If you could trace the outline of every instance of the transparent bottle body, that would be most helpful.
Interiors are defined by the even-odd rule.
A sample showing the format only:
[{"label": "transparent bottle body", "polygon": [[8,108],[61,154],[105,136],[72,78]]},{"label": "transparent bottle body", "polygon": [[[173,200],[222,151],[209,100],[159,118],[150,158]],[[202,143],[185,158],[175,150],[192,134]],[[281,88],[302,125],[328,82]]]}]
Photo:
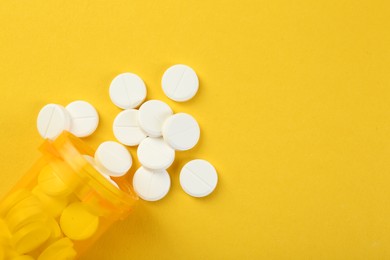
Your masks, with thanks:
[{"label": "transparent bottle body", "polygon": [[[86,160],[85,156],[94,156],[94,151],[79,139],[69,133],[65,132],[54,141],[46,140],[40,148],[42,155],[35,164],[20,180],[0,202],[0,259],[15,259],[21,256],[32,256],[28,259],[44,259],[48,258],[67,259],[80,258],[101,235],[114,223],[127,217],[138,199],[126,177],[114,179],[120,189],[111,183],[104,177]],[[96,228],[91,231],[90,223],[81,226],[80,230],[71,230],[75,235],[65,229],[65,220],[74,220],[75,225],[82,225],[77,221],[87,221],[82,218],[78,219],[78,214],[65,217],[64,210],[74,204],[79,204],[89,217],[98,223]],[[57,245],[61,243],[66,240],[67,249]],[[38,232],[40,226],[44,231],[50,230],[48,237],[45,232]],[[37,234],[32,233],[35,227]],[[80,232],[80,236],[76,233]]]}]

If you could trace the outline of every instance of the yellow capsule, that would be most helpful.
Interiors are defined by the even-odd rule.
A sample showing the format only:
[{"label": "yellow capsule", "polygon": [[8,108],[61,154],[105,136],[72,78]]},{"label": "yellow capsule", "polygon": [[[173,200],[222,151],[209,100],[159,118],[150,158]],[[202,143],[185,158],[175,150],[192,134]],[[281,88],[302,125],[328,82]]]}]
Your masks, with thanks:
[{"label": "yellow capsule", "polygon": [[99,217],[91,213],[84,204],[79,202],[76,202],[69,205],[63,212],[60,219],[60,226],[64,234],[68,237],[73,240],[83,240],[88,238],[92,236],[97,230],[99,223]]},{"label": "yellow capsule", "polygon": [[67,197],[53,197],[49,195],[48,196],[45,192],[44,193],[40,187],[35,187],[32,192],[40,201],[44,210],[51,216],[55,218],[61,215],[62,212],[69,202],[69,198]]},{"label": "yellow capsule", "polygon": [[34,250],[46,242],[50,235],[52,231],[43,223],[34,223],[27,225],[16,232],[12,238],[11,237],[12,244],[17,252],[21,254],[25,254]]},{"label": "yellow capsule", "polygon": [[71,189],[58,177],[56,173],[50,165],[46,165],[41,171],[38,177],[38,184],[42,191],[49,195],[54,196],[66,196],[71,193]]}]

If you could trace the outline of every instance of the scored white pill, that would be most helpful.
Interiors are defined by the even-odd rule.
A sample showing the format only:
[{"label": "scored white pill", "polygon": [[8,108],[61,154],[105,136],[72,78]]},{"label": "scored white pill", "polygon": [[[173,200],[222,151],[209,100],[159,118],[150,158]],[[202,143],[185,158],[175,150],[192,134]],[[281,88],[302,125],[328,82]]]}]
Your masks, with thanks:
[{"label": "scored white pill", "polygon": [[194,97],[198,90],[199,86],[199,81],[195,71],[191,68],[185,65],[179,64],[180,65],[175,65],[167,69],[163,75],[162,80],[162,87],[165,94],[171,99],[175,101],[182,102],[186,101]]},{"label": "scored white pill", "polygon": [[173,114],[172,109],[165,103],[159,100],[150,100],[141,105],[139,112],[139,125],[149,136],[154,137],[158,137],[162,135],[162,127],[166,119]]},{"label": "scored white pill", "polygon": [[170,177],[166,170],[159,171],[155,171],[147,169],[141,166],[136,172],[133,178],[133,186],[135,191],[138,195],[140,197],[144,200],[151,201],[156,201],[161,199],[166,196],[169,191],[171,184]]},{"label": "scored white pill", "polygon": [[140,127],[138,121],[138,117],[139,111],[135,109],[129,109],[121,112],[118,115],[115,119],[113,125],[113,131],[116,138],[119,142],[125,145],[130,146],[135,146],[139,144],[143,140],[146,138],[146,134]]},{"label": "scored white pill", "polygon": [[203,197],[208,195],[213,192],[217,184],[218,180],[218,176],[216,171],[214,167],[208,162],[204,160],[198,159],[189,162],[183,167],[180,173],[180,183],[184,191],[188,194],[194,197]]},{"label": "scored white pill", "polygon": [[169,146],[162,138],[156,138],[148,137],[142,141],[138,147],[137,151],[137,155],[140,162],[143,166],[149,169],[156,170],[164,170],[168,168],[173,162],[175,157],[175,153],[174,149]]},{"label": "scored white pill", "polygon": [[137,107],[145,100],[147,92],[146,87],[142,79],[138,75],[131,73],[124,73],[115,77],[111,83],[109,91],[110,97],[113,103],[117,106],[123,109],[129,109]]},{"label": "scored white pill", "polygon": [[37,128],[39,133],[43,138],[48,139],[54,140],[64,131],[69,131],[71,126],[71,119],[69,114],[65,108],[59,105],[53,104],[48,104],[41,109],[38,115],[37,122]]},{"label": "scored white pill", "polygon": [[176,150],[185,151],[183,150],[188,150],[192,148],[198,143],[200,135],[200,130],[199,126],[197,122],[191,115],[184,113],[178,113],[168,118],[165,122],[163,128],[163,135],[164,139],[170,146]]},{"label": "scored white pill", "polygon": [[124,175],[128,172],[132,165],[132,158],[128,150],[122,145],[116,142],[112,141],[108,141],[101,144],[98,148],[95,153],[95,160],[100,169],[102,169],[104,173],[114,177],[119,177]]},{"label": "scored white pill", "polygon": [[117,188],[119,189],[119,188],[118,184],[114,181],[103,171],[102,171],[96,163],[94,158],[88,155],[83,155],[84,157],[91,166],[93,166],[96,171],[97,171],[107,180],[113,185]]},{"label": "scored white pill", "polygon": [[78,137],[86,137],[94,133],[98,126],[99,122],[99,118],[98,114],[96,110],[92,105],[85,101],[75,101],[66,106],[66,109],[69,113],[71,117],[71,123],[70,132]]}]

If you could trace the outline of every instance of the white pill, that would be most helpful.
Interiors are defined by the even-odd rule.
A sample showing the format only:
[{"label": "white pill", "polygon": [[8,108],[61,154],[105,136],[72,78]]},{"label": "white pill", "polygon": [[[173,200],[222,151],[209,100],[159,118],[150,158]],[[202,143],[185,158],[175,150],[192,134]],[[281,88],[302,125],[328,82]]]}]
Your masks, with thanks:
[{"label": "white pill", "polygon": [[163,135],[164,139],[170,146],[176,150],[185,151],[183,150],[188,150],[192,148],[198,143],[200,135],[200,130],[199,126],[197,122],[191,115],[184,113],[178,113],[168,118],[165,122],[163,128]]},{"label": "white pill", "polygon": [[166,170],[159,171],[155,171],[147,169],[141,166],[136,172],[133,178],[133,186],[135,191],[143,200],[150,201],[156,201],[161,199],[166,196],[169,191],[171,183],[170,177]]},{"label": "white pill", "polygon": [[106,179],[113,185],[117,188],[119,189],[119,187],[117,183],[111,179],[109,175],[102,171],[96,163],[94,158],[88,155],[84,155],[84,157],[87,161],[90,164],[94,167],[96,171],[97,171]]},{"label": "white pill", "polygon": [[175,153],[174,149],[169,146],[162,138],[156,138],[148,137],[142,141],[138,147],[137,154],[138,158],[140,162],[143,166],[152,170],[164,170],[168,168],[173,162],[175,157]]},{"label": "white pill", "polygon": [[53,104],[48,104],[41,109],[38,116],[37,121],[37,126],[39,133],[43,138],[48,139],[54,140],[64,131],[69,131],[71,126],[71,119],[69,114],[65,108],[59,105]]},{"label": "white pill", "polygon": [[188,194],[194,197],[203,197],[208,195],[213,192],[217,184],[218,180],[218,176],[216,171],[214,167],[208,162],[204,160],[197,159],[189,162],[182,168],[180,175],[180,183],[184,191]]},{"label": "white pill", "polygon": [[199,81],[197,76],[194,70],[188,66],[179,64],[180,65],[175,65],[167,69],[164,74],[162,78],[162,87],[165,94],[171,99],[175,101],[182,102],[186,101],[194,97],[198,90],[199,85]]},{"label": "white pill", "polygon": [[109,141],[101,144],[98,148],[95,153],[95,160],[99,168],[103,169],[103,172],[111,176],[115,177],[119,177],[124,175],[128,172],[132,165],[132,158],[128,150],[122,145],[116,142]]},{"label": "white pill", "polygon": [[129,109],[121,112],[118,115],[115,119],[113,125],[113,131],[115,136],[118,141],[125,145],[130,146],[135,146],[139,144],[142,140],[146,138],[146,134],[140,127],[138,121],[138,117],[139,111],[135,109]]},{"label": "white pill", "polygon": [[111,83],[109,91],[110,97],[113,103],[117,106],[123,109],[129,109],[137,107],[145,100],[147,92],[146,87],[142,79],[138,75],[131,73],[123,73],[114,78]]},{"label": "white pill", "polygon": [[146,102],[140,107],[139,112],[139,124],[142,129],[150,136],[154,137],[158,137],[162,135],[162,127],[166,119],[173,114],[172,109],[165,103],[161,101],[157,100],[151,100]]},{"label": "white pill", "polygon": [[98,126],[99,122],[99,118],[98,114],[96,110],[92,105],[87,102],[83,101],[75,101],[66,106],[66,109],[69,113],[71,117],[71,125],[70,132],[78,137],[86,137],[94,133]]}]

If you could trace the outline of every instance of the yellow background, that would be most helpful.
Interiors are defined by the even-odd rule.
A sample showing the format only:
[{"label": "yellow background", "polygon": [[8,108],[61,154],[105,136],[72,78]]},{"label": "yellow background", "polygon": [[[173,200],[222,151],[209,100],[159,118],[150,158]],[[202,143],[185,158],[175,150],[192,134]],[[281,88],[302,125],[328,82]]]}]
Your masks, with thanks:
[{"label": "yellow background", "polygon": [[[165,100],[176,112],[189,112],[198,119],[202,130],[201,141],[195,150],[178,153],[176,162],[169,170],[172,177],[172,189],[165,199],[156,203],[140,202],[134,214],[111,229],[83,259],[390,259],[390,3],[384,0],[356,1],[337,0],[305,1],[272,0],[266,1],[199,1],[194,0],[148,1],[133,0],[89,1],[27,1],[1,0],[0,5],[0,170],[0,196],[9,190],[39,156],[37,148],[41,141],[35,126],[36,116],[42,106],[51,102],[65,105],[73,100],[84,99],[95,105],[101,116],[101,123],[97,132],[85,141],[96,148],[100,142],[114,139],[111,128],[113,120],[120,110],[111,103],[107,92],[110,82],[117,74],[127,71],[137,73],[145,80],[148,90],[148,98]],[[204,199],[193,199],[181,190],[178,179],[179,170],[189,159],[204,158],[213,163],[218,170],[220,181],[215,193]],[[185,103],[176,103],[167,99],[162,92],[160,82],[164,70],[176,63],[188,64],[196,70],[200,79],[200,90],[194,99]]]}]

